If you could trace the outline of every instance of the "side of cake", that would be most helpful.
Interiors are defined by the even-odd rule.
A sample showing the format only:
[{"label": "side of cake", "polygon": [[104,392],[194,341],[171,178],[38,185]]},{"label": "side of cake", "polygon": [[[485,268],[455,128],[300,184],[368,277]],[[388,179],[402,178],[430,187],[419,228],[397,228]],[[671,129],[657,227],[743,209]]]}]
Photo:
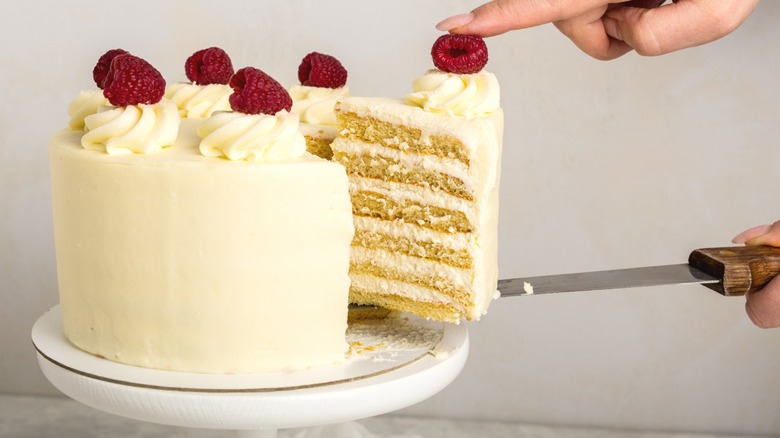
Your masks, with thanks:
[{"label": "side of cake", "polygon": [[[205,119],[180,119],[175,103],[164,100],[149,104],[113,103],[84,118],[86,130],[69,128],[55,134],[50,145],[53,211],[60,302],[65,336],[78,348],[114,361],[151,368],[202,373],[249,373],[299,369],[342,362],[348,349],[345,336],[347,326],[349,253],[353,230],[347,175],[342,166],[305,153],[305,142],[298,129],[297,116],[275,107],[272,115],[220,111]],[[268,78],[256,72],[242,76],[243,84],[270,83]],[[253,97],[243,95],[240,83],[231,97],[252,101]]]},{"label": "side of cake", "polygon": [[499,105],[498,79],[480,68],[475,72],[465,74],[431,70],[413,83],[414,91],[405,100],[381,98],[348,97],[338,103],[339,135],[332,144],[335,161],[344,165],[349,176],[356,231],[351,253],[351,303],[376,305],[444,321],[475,320],[485,313],[491,301],[497,297],[497,252],[498,196],[503,128],[503,113]]}]

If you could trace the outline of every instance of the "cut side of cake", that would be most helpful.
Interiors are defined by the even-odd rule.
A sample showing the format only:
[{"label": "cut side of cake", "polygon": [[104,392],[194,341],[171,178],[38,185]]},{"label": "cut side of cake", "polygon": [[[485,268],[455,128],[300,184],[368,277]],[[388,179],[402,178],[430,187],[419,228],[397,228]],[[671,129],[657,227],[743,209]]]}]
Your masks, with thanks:
[{"label": "cut side of cake", "polygon": [[488,114],[460,116],[444,112],[432,112],[403,100],[380,98],[349,97],[337,104],[339,135],[331,146],[334,152],[333,160],[344,165],[349,176],[355,231],[352,244],[350,274],[351,279],[350,302],[363,305],[376,305],[444,321],[476,320],[485,313],[490,302],[497,297],[497,241],[498,193],[503,125],[503,114],[499,107]]}]

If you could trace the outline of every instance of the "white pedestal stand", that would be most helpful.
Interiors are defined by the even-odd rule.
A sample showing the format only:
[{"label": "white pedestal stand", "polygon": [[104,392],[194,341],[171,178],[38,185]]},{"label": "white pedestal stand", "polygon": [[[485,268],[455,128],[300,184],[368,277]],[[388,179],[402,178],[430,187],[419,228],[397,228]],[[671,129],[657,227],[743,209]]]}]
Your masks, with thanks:
[{"label": "white pedestal stand", "polygon": [[346,422],[394,411],[422,401],[438,392],[452,382],[462,369],[468,354],[468,335],[465,326],[430,322],[415,318],[394,320],[390,329],[363,325],[347,335],[359,340],[361,348],[351,353],[345,364],[300,371],[241,375],[196,374],[146,369],[120,364],[93,356],[73,346],[64,338],[59,308],[55,307],[39,318],[32,329],[32,338],[43,373],[52,384],[66,395],[84,404],[109,413],[144,421],[176,426],[237,431],[239,437],[275,437],[277,429],[298,428]]}]

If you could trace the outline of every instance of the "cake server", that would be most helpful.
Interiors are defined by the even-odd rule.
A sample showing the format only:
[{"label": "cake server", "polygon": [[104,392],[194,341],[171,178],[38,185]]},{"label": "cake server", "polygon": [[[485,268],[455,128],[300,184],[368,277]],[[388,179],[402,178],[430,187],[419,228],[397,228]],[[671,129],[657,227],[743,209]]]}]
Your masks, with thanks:
[{"label": "cake server", "polygon": [[688,263],[684,264],[643,267],[623,269],[507,279],[498,280],[498,288],[503,297],[564,292],[616,289],[684,284],[701,284],[726,296],[743,295],[748,292],[760,289],[780,272],[780,248],[764,246],[741,246],[737,247],[706,248],[694,250],[689,256]]}]

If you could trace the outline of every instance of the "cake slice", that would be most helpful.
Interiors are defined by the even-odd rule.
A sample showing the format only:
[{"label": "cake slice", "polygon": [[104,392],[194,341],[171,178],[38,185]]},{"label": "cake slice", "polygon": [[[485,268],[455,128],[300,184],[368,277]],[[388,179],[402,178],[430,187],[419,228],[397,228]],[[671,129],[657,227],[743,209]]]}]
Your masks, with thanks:
[{"label": "cake slice", "polygon": [[459,73],[431,70],[413,83],[414,92],[404,100],[383,98],[351,97],[341,100],[336,107],[340,133],[332,144],[333,160],[345,165],[349,177],[355,229],[351,252],[350,281],[350,301],[355,304],[380,306],[443,321],[477,320],[485,313],[491,301],[497,297],[497,246],[498,196],[503,125],[503,113],[499,105],[499,87],[496,77],[480,68],[476,73]]}]

